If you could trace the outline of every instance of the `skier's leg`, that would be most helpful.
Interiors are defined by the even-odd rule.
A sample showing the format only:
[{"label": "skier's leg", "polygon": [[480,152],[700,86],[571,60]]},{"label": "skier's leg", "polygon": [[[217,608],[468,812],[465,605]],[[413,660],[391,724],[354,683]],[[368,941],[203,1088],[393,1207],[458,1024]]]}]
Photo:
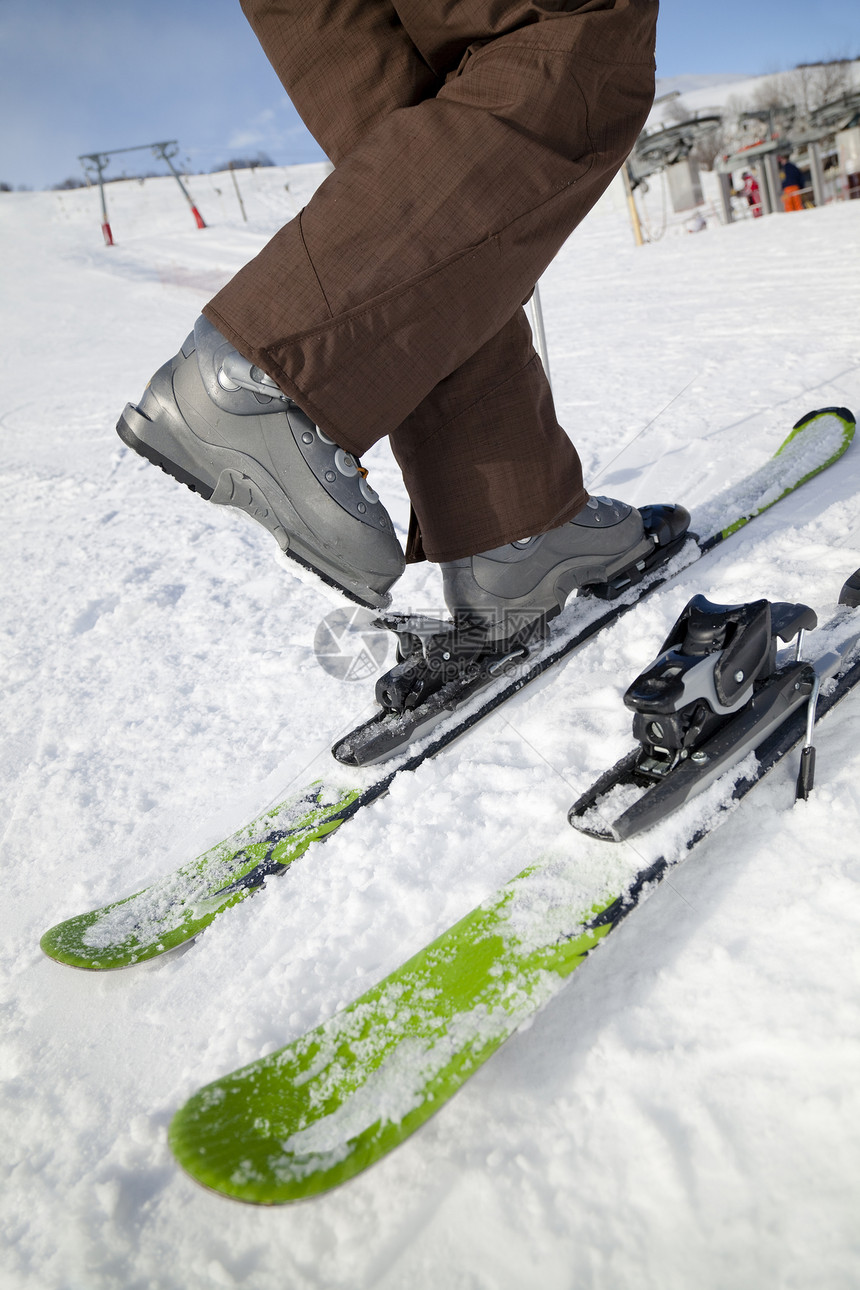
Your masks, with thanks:
[{"label": "skier's leg", "polygon": [[[576,450],[556,421],[551,394],[521,309],[509,321],[430,391],[389,437],[420,521],[425,552],[443,564],[448,604],[486,614],[488,600],[500,606],[512,599],[521,611],[529,600],[540,613],[551,612],[569,587],[592,572],[599,581],[647,550],[638,516],[625,507],[587,507]],[[655,5],[584,6],[487,5],[480,0],[445,6],[444,22],[433,0],[393,0],[402,29],[391,15],[378,16],[395,48],[392,67],[417,66],[405,56],[401,37],[407,32],[426,65],[449,83],[432,106],[419,102],[408,77],[401,77],[402,106],[420,109],[396,120],[432,153],[427,175],[405,168],[417,190],[428,177],[452,233],[485,194],[483,175],[465,174],[456,146],[456,108],[465,109],[464,129],[481,131],[474,114],[490,107],[496,115],[490,148],[478,141],[479,155],[506,146],[511,128],[533,131],[534,155],[521,154],[528,172],[535,165],[564,169],[566,155],[574,154],[569,108],[590,110],[592,122],[582,156],[605,165],[613,134],[638,93],[647,109],[651,88],[648,64]],[[301,78],[289,65],[295,50],[294,29],[285,30],[284,1],[276,18],[268,0],[253,0],[261,40],[310,127],[321,135],[337,112],[321,117],[312,88],[304,105]],[[501,37],[512,39],[501,60],[500,85],[493,85],[494,67],[489,60],[486,83],[462,92],[475,68],[472,57],[489,58],[486,44]],[[541,95],[561,96],[571,49],[578,50],[558,130],[547,132]],[[505,553],[503,578],[496,558],[464,558],[565,525],[553,539]],[[600,25],[614,45],[610,58],[628,63],[619,88],[619,69],[601,68],[608,80],[596,83],[589,56],[607,57]],[[362,123],[380,150],[393,124],[373,101]],[[581,8],[594,10],[594,36],[574,30],[568,13]],[[379,347],[357,379],[378,378]],[[375,391],[363,400],[356,417],[363,432]],[[424,139],[425,121],[429,139],[455,125],[438,150]],[[452,163],[459,172],[455,182],[432,166]],[[426,353],[426,345],[417,337],[408,359]],[[542,54],[531,64],[528,40],[534,40]],[[526,74],[525,102],[517,98],[516,84]],[[362,78],[357,63],[351,66],[347,86]],[[362,156],[363,138],[357,130],[349,136]],[[456,288],[448,302],[465,313]],[[533,25],[541,16],[566,26]],[[321,48],[327,34],[320,29],[313,37]],[[434,338],[448,344],[447,325]],[[490,584],[511,596],[486,594]],[[464,338],[470,348],[477,332],[471,328]],[[523,183],[526,197],[540,183]],[[346,156],[347,174],[357,158]],[[343,422],[334,433],[350,434]],[[408,183],[406,207],[414,194]]]},{"label": "skier's leg", "polygon": [[532,342],[532,333],[524,311],[519,308],[507,325],[446,379],[442,380],[389,438],[420,526],[424,554],[434,562],[452,560],[561,525],[575,515],[587,502],[578,454],[556,418],[550,387]]},{"label": "skier's leg", "polygon": [[[421,527],[425,552],[433,561],[454,558],[561,523],[572,517],[586,502],[578,454],[556,420],[550,388],[533,349],[530,328],[520,310],[468,360],[437,385],[390,437]],[[338,163],[390,112],[416,105],[441,90],[449,63],[456,67],[472,38],[468,32],[457,35],[457,48],[447,52],[434,43],[428,19],[434,5],[422,5],[407,18],[421,42],[421,53],[407,33],[391,0],[339,0],[338,5],[300,7],[292,0],[242,0],[245,14],[305,123],[332,159]],[[452,19],[446,19],[445,29],[453,39]],[[460,6],[461,22],[468,6]]]},{"label": "skier's leg", "polygon": [[438,94],[445,77],[434,72],[411,40],[391,0],[277,0],[240,0],[242,9],[273,68],[307,128],[336,166],[392,111],[410,107]]},{"label": "skier's leg", "polygon": [[[209,500],[242,508],[269,529],[289,554],[364,604],[383,605],[387,590],[403,570],[403,556],[389,518],[352,458],[318,431],[317,427],[258,369],[240,355],[206,319],[199,319],[178,354],[155,374],[138,406],[128,405],[116,428],[126,443]],[[339,160],[381,117],[436,93],[442,85],[406,35],[389,0],[331,0],[325,5],[284,0],[244,0],[243,6],[266,51],[313,133],[332,159]]]},{"label": "skier's leg", "polygon": [[[551,14],[558,20],[505,31],[483,48],[457,49],[462,63],[436,97],[380,116],[303,213],[206,310],[227,337],[237,336],[253,389],[253,359],[328,429],[347,447],[367,447],[402,410],[408,413],[394,429],[395,445],[419,502],[429,452],[442,496],[468,466],[475,481],[482,472],[476,452],[507,379],[508,408],[522,407],[522,417],[496,417],[495,460],[505,465],[475,504],[485,514],[466,543],[501,541],[558,523],[584,501],[575,453],[555,421],[539,365],[522,346],[522,322],[509,323],[543,263],[607,182],[643,106],[648,69],[640,47],[647,38],[654,0],[623,0],[593,12],[593,0],[578,13]],[[551,442],[564,486],[544,493],[542,514],[517,505],[522,488],[510,489],[511,477],[528,478]],[[434,554],[455,558],[465,539],[446,529],[444,515],[429,543]],[[272,495],[261,487],[264,521],[283,534],[284,508]],[[574,128],[557,129],[554,116],[573,95],[578,100]],[[228,496],[213,497],[261,514],[260,496],[238,501],[234,468]],[[287,349],[293,356],[300,391],[272,358]],[[284,430],[267,418],[269,461],[283,482],[283,470],[270,444]],[[600,64],[594,56],[613,32],[616,38],[612,65]],[[158,461],[160,448],[130,431],[126,440]],[[406,79],[416,97],[428,76],[413,63]],[[238,319],[244,313],[246,328],[239,334],[223,317],[224,304]],[[440,172],[438,151],[447,149],[457,177]],[[432,392],[427,409],[411,405],[421,384]],[[244,337],[266,333],[277,338],[259,349]],[[318,415],[317,391],[334,411]],[[616,20],[603,34],[591,19]],[[484,427],[469,446],[468,424]],[[402,29],[388,21],[390,28],[404,50]],[[299,315],[304,329],[283,336]],[[511,35],[520,38],[500,52],[496,47]],[[403,147],[411,142],[416,159],[403,158]],[[594,100],[589,130],[584,125],[590,98]],[[522,361],[504,363],[513,346]],[[574,55],[576,80],[565,70]],[[536,193],[528,196],[530,165]],[[521,83],[506,88],[513,71]]]},{"label": "skier's leg", "polygon": [[[441,49],[426,52],[449,60],[447,79],[437,95],[381,116],[343,159],[297,217],[206,306],[206,316],[343,446],[359,453],[400,426],[434,388],[507,325],[558,248],[608,184],[638,134],[652,99],[655,0],[584,0],[564,6],[475,2],[462,5],[468,23]],[[454,9],[447,2],[397,3],[399,16],[419,14],[420,37],[434,23],[443,33]],[[499,12],[510,21],[497,35]]]},{"label": "skier's leg", "polygon": [[[415,102],[414,83],[407,76],[403,108],[365,117],[366,129],[304,211],[206,307],[207,317],[263,368],[338,442],[359,453],[386,432],[403,469],[429,557],[446,562],[566,523],[586,504],[578,455],[556,420],[551,395],[519,308],[547,261],[610,180],[644,119],[652,92],[653,0],[599,0],[549,9],[517,3],[447,5],[443,23],[434,2],[395,0],[396,68],[403,67],[405,32],[443,84],[436,96]],[[293,48],[283,0],[273,20],[271,3],[254,2],[261,39],[307,121],[321,133],[327,128],[282,51]],[[632,548],[631,523],[615,536],[624,550]],[[329,116],[337,119],[337,101],[329,98]]]}]

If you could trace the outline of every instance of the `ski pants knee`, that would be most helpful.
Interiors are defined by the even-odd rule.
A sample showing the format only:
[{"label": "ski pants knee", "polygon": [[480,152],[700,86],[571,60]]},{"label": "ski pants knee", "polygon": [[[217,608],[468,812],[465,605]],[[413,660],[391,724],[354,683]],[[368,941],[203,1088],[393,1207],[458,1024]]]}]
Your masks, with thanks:
[{"label": "ski pants knee", "polygon": [[420,524],[426,555],[433,560],[452,560],[554,527],[572,517],[587,499],[576,449],[560,425],[522,306],[544,269],[607,186],[630,150],[653,102],[655,0],[242,0],[244,11],[299,113],[336,166],[307,205],[203,310],[244,356],[258,364],[342,447],[359,455],[387,434]]}]

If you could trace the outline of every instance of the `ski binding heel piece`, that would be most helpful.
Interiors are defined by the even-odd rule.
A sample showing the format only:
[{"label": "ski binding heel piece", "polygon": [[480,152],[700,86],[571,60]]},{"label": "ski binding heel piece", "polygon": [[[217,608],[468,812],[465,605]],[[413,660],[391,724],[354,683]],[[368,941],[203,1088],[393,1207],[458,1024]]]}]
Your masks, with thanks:
[{"label": "ski binding heel piece", "polygon": [[696,535],[689,531],[690,513],[683,507],[676,504],[652,504],[639,508],[646,536],[652,538],[653,550],[603,583],[590,583],[584,589],[589,594],[601,599],[610,600],[616,599],[631,587],[637,585],[655,565],[663,564],[683,548],[688,539],[695,539]]}]

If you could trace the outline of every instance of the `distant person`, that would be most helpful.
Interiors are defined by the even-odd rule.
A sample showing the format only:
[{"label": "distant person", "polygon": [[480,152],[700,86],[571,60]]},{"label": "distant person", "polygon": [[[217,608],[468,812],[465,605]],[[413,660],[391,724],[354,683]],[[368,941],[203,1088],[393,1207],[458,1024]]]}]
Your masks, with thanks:
[{"label": "distant person", "polygon": [[779,160],[783,205],[785,211],[803,210],[803,206],[799,191],[805,186],[803,175],[798,166],[785,156],[780,156]]},{"label": "distant person", "polygon": [[845,163],[845,180],[847,195],[848,199],[860,199],[860,160],[855,156],[847,156]]},{"label": "distant person", "polygon": [[485,628],[489,643],[504,641],[511,622],[526,630],[556,613],[572,590],[626,572],[655,549],[638,509],[585,491],[578,452],[556,418],[552,395],[522,307],[545,269],[627,158],[653,104],[656,0],[370,0],[307,4],[296,0],[242,0],[243,9],[295,106],[336,167],[304,208],[207,305],[177,354],[155,374],[137,406],[129,404],[116,428],[127,445],[212,502],[239,507],[271,531],[285,552],[363,605],[381,607],[404,567],[404,555],[388,514],[368,482],[358,456],[388,435],[417,518],[406,552],[440,563],[448,608]]},{"label": "distant person", "polygon": [[758,218],[762,216],[761,196],[759,185],[755,177],[751,172],[748,171],[743,173],[743,192],[751,209],[754,218]]}]

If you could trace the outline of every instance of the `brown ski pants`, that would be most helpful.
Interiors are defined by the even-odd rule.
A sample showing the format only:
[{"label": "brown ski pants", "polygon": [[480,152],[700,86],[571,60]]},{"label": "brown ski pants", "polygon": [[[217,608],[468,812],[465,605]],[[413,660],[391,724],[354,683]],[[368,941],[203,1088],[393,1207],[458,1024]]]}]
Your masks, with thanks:
[{"label": "brown ski pants", "polygon": [[452,560],[553,528],[571,518],[587,501],[577,451],[557,422],[549,386],[534,348],[522,304],[564,241],[600,196],[632,147],[653,100],[655,0],[241,0],[246,15],[299,113],[336,166],[307,205],[205,308],[204,313],[245,357],[257,363],[340,446],[359,455],[388,434],[421,528],[426,554],[432,561]]}]

